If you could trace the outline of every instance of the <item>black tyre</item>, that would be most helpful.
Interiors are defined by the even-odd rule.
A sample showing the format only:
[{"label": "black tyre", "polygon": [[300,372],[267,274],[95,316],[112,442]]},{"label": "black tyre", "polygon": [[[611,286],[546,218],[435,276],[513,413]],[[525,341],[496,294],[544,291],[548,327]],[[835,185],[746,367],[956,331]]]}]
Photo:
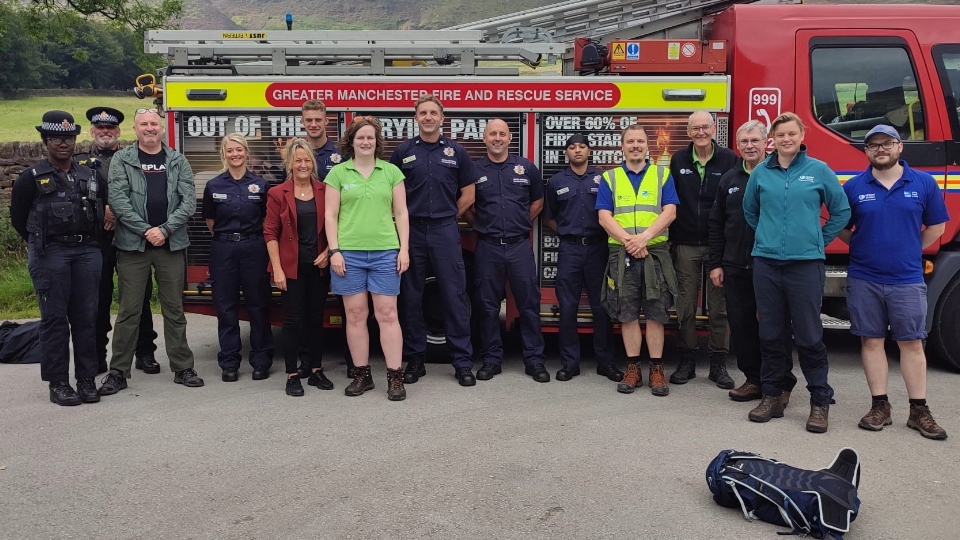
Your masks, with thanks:
[{"label": "black tyre", "polygon": [[947,367],[960,371],[960,275],[950,282],[937,302],[937,307],[934,313],[934,320],[928,343],[937,360]]}]

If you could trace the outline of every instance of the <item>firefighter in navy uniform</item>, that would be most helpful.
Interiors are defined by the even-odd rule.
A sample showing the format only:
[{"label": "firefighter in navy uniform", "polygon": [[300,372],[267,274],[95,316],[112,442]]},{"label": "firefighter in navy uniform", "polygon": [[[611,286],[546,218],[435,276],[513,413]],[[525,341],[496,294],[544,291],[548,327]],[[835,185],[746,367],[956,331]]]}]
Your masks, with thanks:
[{"label": "firefighter in navy uniform", "polygon": [[505,121],[493,118],[487,124],[483,135],[488,155],[475,163],[476,185],[475,216],[468,214],[479,237],[476,248],[476,281],[481,314],[482,365],[475,378],[487,380],[500,373],[503,355],[499,314],[504,292],[504,277],[508,278],[518,311],[525,369],[525,373],[538,382],[547,383],[551,378],[544,365],[544,345],[539,314],[540,302],[539,276],[530,238],[532,223],[542,208],[544,185],[540,171],[533,163],[523,157],[509,154],[509,146],[512,136]]},{"label": "firefighter in navy uniform", "polygon": [[593,344],[597,364],[596,373],[619,383],[625,375],[615,367],[612,337],[612,324],[608,315],[601,305],[600,296],[608,253],[606,233],[599,223],[596,207],[597,195],[603,172],[589,163],[590,151],[588,139],[583,134],[574,134],[567,139],[564,150],[570,166],[549,179],[545,193],[544,213],[546,224],[560,236],[556,288],[560,314],[559,328],[561,368],[556,375],[558,381],[567,381],[580,374],[580,339],[577,330],[577,320],[582,290],[586,289],[591,307],[593,327]]},{"label": "firefighter in navy uniform", "polygon": [[477,383],[473,371],[473,350],[470,333],[470,307],[457,218],[473,203],[475,175],[472,163],[465,149],[457,143],[443,136],[441,130],[444,119],[441,101],[432,95],[424,95],[415,102],[415,120],[419,128],[419,135],[401,144],[392,154],[390,162],[404,172],[410,228],[410,266],[401,279],[401,322],[404,336],[403,355],[407,361],[403,382],[411,385],[426,374],[424,363],[426,355],[427,335],[422,305],[425,284],[431,269],[439,287],[445,316],[445,331],[455,376],[461,386],[472,386]]},{"label": "firefighter in navy uniform", "polygon": [[[95,107],[86,111],[86,116],[91,122],[90,134],[93,140],[90,152],[75,154],[78,164],[90,166],[98,172],[100,180],[98,186],[103,190],[106,201],[107,177],[111,160],[114,154],[119,148],[120,125],[124,119],[123,113],[116,109],[108,107]],[[98,364],[98,373],[108,372],[107,356],[108,334],[111,329],[111,321],[110,317],[114,286],[113,276],[116,266],[116,248],[112,245],[115,220],[110,208],[105,206],[103,230],[99,239],[99,243],[102,255],[102,267],[98,305],[98,314],[96,326],[96,348]],[[160,367],[153,356],[157,348],[155,341],[157,335],[154,330],[150,303],[153,289],[152,280],[147,283],[144,293],[144,305],[140,321],[140,329],[136,351],[136,368],[151,374],[159,373]]]},{"label": "firefighter in navy uniform", "polygon": [[[38,126],[48,157],[20,173],[12,189],[10,214],[13,227],[28,244],[28,267],[37,294],[41,316],[39,339],[42,379],[49,382],[50,401],[59,405],[75,405],[100,401],[94,382],[97,371],[95,332],[97,307],[97,294],[101,271],[101,257],[97,241],[103,222],[104,194],[94,170],[73,160],[77,134],[81,131],[71,114],[61,111],[49,111],[42,116],[42,126]],[[76,390],[69,384],[69,363],[71,332],[74,351]]]}]

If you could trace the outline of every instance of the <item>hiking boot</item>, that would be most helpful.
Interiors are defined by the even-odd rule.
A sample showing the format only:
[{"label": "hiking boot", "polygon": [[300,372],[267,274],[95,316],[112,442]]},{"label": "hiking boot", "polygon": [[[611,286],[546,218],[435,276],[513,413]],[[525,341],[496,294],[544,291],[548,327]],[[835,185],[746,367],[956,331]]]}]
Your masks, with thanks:
[{"label": "hiking boot", "polygon": [[681,357],[681,360],[673,374],[669,377],[669,382],[673,384],[684,384],[696,377],[695,368],[696,370],[696,357],[694,352],[684,352]]},{"label": "hiking boot", "polygon": [[762,398],[762,392],[760,386],[749,382],[744,382],[741,386],[728,392],[730,399],[735,401],[742,402],[750,401]]},{"label": "hiking boot", "polygon": [[883,427],[892,424],[891,413],[891,406],[888,400],[882,401],[874,401],[869,412],[860,420],[858,427],[872,431],[881,431]]},{"label": "hiking boot", "polygon": [[788,406],[790,399],[791,391],[787,391],[783,390],[780,399],[783,410],[784,409]]},{"label": "hiking boot", "polygon": [[110,370],[108,374],[101,380],[101,386],[97,392],[102,396],[114,395],[120,391],[127,388],[127,383],[123,372],[116,370]]},{"label": "hiking boot", "polygon": [[345,396],[360,396],[365,392],[375,388],[374,382],[372,378],[369,365],[365,366],[356,366],[354,379],[345,389]]},{"label": "hiking boot", "polygon": [[663,364],[651,364],[649,372],[649,384],[652,395],[660,397],[669,395],[669,389],[663,369]]},{"label": "hiking boot", "polygon": [[80,395],[72,388],[68,382],[64,381],[58,381],[49,383],[49,396],[51,402],[61,406],[73,406],[80,405],[82,401]]},{"label": "hiking boot", "polygon": [[621,381],[617,386],[617,392],[628,394],[634,392],[635,388],[642,386],[642,377],[638,363],[627,363],[627,370]]},{"label": "hiking boot", "polygon": [[157,374],[161,372],[161,367],[152,354],[145,354],[145,355],[137,357],[135,361],[135,368],[149,374]]},{"label": "hiking boot", "polygon": [[413,384],[418,382],[419,378],[426,375],[425,364],[424,366],[425,359],[424,355],[414,355],[409,358],[406,368],[402,373],[402,382],[408,384]]},{"label": "hiking boot", "polygon": [[828,421],[829,405],[818,405],[811,402],[811,410],[806,425],[806,430],[813,433],[825,433],[828,429]]},{"label": "hiking boot", "polygon": [[404,382],[405,374],[399,369],[391,369],[387,368],[388,393],[387,391],[388,400],[393,401],[401,401],[406,398],[406,394],[404,386]]},{"label": "hiking boot", "polygon": [[779,418],[783,417],[783,411],[784,407],[781,397],[769,396],[763,396],[759,405],[749,412],[748,419],[753,422],[764,423],[769,421],[773,418]]},{"label": "hiking boot", "polygon": [[81,378],[77,379],[77,391],[83,403],[95,403],[100,401],[100,396],[95,385],[93,377],[89,377],[85,378]]},{"label": "hiking boot", "polygon": [[733,389],[735,385],[734,380],[729,376],[726,365],[726,358],[719,355],[711,355],[710,362],[710,369],[708,377],[710,381],[715,382],[717,387],[723,389]]},{"label": "hiking boot", "polygon": [[200,378],[194,369],[185,369],[175,373],[174,383],[181,384],[187,387],[200,387],[204,386],[204,382],[202,378]]},{"label": "hiking boot", "polygon": [[943,440],[947,438],[947,432],[937,424],[931,414],[928,406],[924,405],[915,405],[911,404],[910,409],[909,418],[907,422],[908,427],[918,430],[923,437],[936,440]]}]

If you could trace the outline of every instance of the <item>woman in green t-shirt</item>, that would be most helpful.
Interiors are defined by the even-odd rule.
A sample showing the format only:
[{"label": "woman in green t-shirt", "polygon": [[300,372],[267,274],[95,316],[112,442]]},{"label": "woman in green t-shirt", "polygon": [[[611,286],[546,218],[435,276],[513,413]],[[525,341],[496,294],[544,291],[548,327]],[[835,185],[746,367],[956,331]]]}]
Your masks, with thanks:
[{"label": "woman in green t-shirt", "polygon": [[403,174],[397,167],[381,159],[384,144],[379,120],[369,116],[356,117],[339,142],[341,156],[349,159],[330,170],[324,182],[332,189],[326,189],[325,228],[330,249],[331,283],[333,292],[343,298],[346,314],[346,332],[348,345],[356,367],[354,381],[344,390],[347,396],[357,396],[374,387],[369,365],[368,292],[372,298],[376,318],[379,324],[381,345],[388,369],[388,399],[396,401],[405,399],[406,395],[402,380],[402,334],[397,316],[397,298],[399,294],[400,276],[409,266],[408,241],[409,227]]}]

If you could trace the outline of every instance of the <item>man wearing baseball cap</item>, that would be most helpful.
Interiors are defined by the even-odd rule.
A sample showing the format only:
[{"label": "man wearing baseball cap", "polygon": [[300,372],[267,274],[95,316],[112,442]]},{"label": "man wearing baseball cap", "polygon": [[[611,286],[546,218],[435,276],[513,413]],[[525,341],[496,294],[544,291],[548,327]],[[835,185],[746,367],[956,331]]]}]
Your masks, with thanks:
[{"label": "man wearing baseball cap", "polygon": [[[102,256],[102,268],[99,295],[96,334],[98,373],[108,372],[107,358],[108,334],[111,329],[111,321],[110,317],[114,286],[113,276],[116,268],[116,249],[112,244],[114,235],[115,219],[109,207],[105,206],[104,230],[100,239],[100,245]],[[119,149],[120,125],[124,119],[123,113],[115,108],[98,106],[86,110],[86,116],[91,123],[90,134],[94,142],[89,152],[76,154],[79,163],[94,166],[103,181],[100,185],[106,188],[109,168],[113,156]],[[156,333],[153,328],[150,300],[153,290],[152,282],[148,282],[144,295],[144,307],[141,315],[139,335],[136,352],[136,367],[148,373],[159,373],[160,367],[154,357]]]},{"label": "man wearing baseball cap", "polygon": [[850,245],[850,261],[847,283],[847,301],[851,319],[851,332],[861,337],[863,367],[872,397],[872,409],[859,421],[859,428],[877,432],[892,423],[891,407],[887,394],[888,362],[884,346],[888,328],[900,351],[900,369],[906,385],[909,401],[908,427],[918,430],[925,438],[940,440],[947,439],[947,432],[936,423],[926,403],[926,360],[923,346],[927,301],[921,252],[942,235],[949,217],[940,187],[930,174],[910,168],[900,157],[903,147],[899,132],[891,126],[879,125],[869,131],[864,138],[864,148],[870,166],[843,186],[852,211],[849,225],[837,236]]},{"label": "man wearing baseball cap", "polygon": [[[80,128],[69,113],[57,110],[45,113],[38,129],[48,156],[21,173],[13,185],[10,214],[13,227],[28,244],[28,267],[38,300],[41,317],[39,335],[42,380],[49,382],[49,400],[59,405],[69,406],[100,401],[93,381],[96,374],[95,329],[98,284],[100,280],[101,262],[97,238],[102,227],[104,191],[94,170],[75,161],[73,155]],[[70,336],[72,335],[77,391],[69,384]]]},{"label": "man wearing baseball cap", "polygon": [[544,215],[547,226],[556,231],[560,238],[556,290],[560,314],[560,344],[561,368],[556,375],[557,381],[566,381],[580,374],[580,341],[577,329],[577,320],[581,295],[584,287],[587,291],[592,313],[594,350],[597,361],[597,373],[617,382],[622,381],[623,373],[616,368],[614,361],[611,320],[599,302],[608,251],[606,233],[599,223],[596,207],[597,195],[603,172],[590,164],[590,149],[588,137],[578,133],[570,136],[566,141],[565,152],[569,166],[549,179],[545,193]]}]

